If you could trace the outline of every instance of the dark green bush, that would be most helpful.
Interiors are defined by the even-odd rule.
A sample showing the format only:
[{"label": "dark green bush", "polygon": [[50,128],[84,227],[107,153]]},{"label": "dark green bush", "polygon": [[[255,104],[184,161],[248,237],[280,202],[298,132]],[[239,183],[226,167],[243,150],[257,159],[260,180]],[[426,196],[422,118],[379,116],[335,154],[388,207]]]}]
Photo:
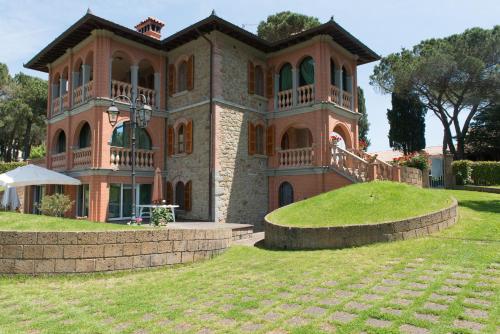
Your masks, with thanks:
[{"label": "dark green bush", "polygon": [[500,185],[500,162],[480,161],[475,162],[467,160],[459,160],[453,162],[452,165],[453,172],[455,176],[457,185],[464,185],[468,184],[481,185]]},{"label": "dark green bush", "polygon": [[4,173],[19,167],[26,165],[26,163],[24,162],[10,162],[6,163],[2,162],[0,164],[0,174]]}]

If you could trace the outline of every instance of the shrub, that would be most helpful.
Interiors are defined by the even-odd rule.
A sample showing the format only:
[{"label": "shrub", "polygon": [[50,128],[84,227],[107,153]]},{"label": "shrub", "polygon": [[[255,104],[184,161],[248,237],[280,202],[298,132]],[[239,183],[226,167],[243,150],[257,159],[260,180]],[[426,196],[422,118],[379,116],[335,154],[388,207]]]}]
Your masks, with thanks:
[{"label": "shrub", "polygon": [[70,211],[72,204],[73,206],[73,201],[70,200],[69,196],[62,194],[56,194],[52,195],[48,195],[43,197],[39,206],[39,210],[44,214],[49,216],[62,217],[69,209]]},{"label": "shrub", "polygon": [[500,162],[490,161],[480,161],[472,163],[472,168],[471,177],[474,184],[479,185],[500,185]]},{"label": "shrub", "polygon": [[26,165],[26,163],[24,162],[9,162],[7,163],[4,162],[0,163],[0,174],[4,173],[19,167]]},{"label": "shrub", "polygon": [[40,144],[42,145],[35,146],[31,148],[31,150],[29,158],[32,159],[38,159],[42,158],[46,156],[46,149],[44,144]]},{"label": "shrub", "polygon": [[422,152],[418,153],[414,153],[400,157],[401,158],[394,158],[393,163],[393,164],[397,164],[403,166],[415,168],[419,169],[422,171],[426,169],[429,169],[429,159],[428,154],[422,151]]},{"label": "shrub", "polygon": [[453,161],[452,165],[452,169],[457,185],[465,185],[472,182],[472,177],[471,179],[472,171],[472,161],[466,160],[456,160],[458,161]]},{"label": "shrub", "polygon": [[173,221],[173,215],[170,209],[162,207],[158,207],[153,209],[151,214],[151,218],[150,220],[152,225],[159,226],[166,226],[168,223]]}]

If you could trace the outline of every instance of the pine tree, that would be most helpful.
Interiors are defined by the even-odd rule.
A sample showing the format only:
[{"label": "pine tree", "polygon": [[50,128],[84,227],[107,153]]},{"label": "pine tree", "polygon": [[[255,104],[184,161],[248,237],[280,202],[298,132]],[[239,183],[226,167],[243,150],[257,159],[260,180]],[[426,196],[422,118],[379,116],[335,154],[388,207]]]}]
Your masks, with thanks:
[{"label": "pine tree", "polygon": [[366,145],[365,150],[370,145],[370,141],[368,138],[368,133],[370,125],[366,109],[366,105],[364,95],[362,88],[358,86],[358,111],[361,115],[358,121],[358,139],[364,141]]}]

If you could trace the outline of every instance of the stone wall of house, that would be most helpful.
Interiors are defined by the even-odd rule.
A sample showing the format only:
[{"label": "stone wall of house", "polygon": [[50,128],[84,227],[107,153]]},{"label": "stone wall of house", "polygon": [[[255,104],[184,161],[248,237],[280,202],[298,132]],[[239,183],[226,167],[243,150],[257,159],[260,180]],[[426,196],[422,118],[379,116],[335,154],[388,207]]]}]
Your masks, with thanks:
[{"label": "stone wall of house", "polygon": [[[200,37],[167,53],[168,63],[171,64],[177,64],[183,59],[187,59],[190,55],[194,55],[194,86],[193,90],[176,93],[172,96],[167,96],[167,106],[168,110],[176,109],[194,104],[202,101],[206,101],[209,99],[210,57],[210,47],[207,41]],[[168,82],[168,74],[165,80]]]},{"label": "stone wall of house", "polygon": [[230,107],[223,105],[216,105],[216,164],[215,187],[215,213],[217,222],[253,224],[258,230],[268,209],[268,179],[266,175],[267,157],[263,155],[248,155],[248,122],[263,122],[263,115],[258,113]]},{"label": "stone wall of house", "polygon": [[424,186],[423,185],[422,180],[422,171],[418,169],[410,167],[402,166],[401,167],[401,182],[402,182],[420,187]]},{"label": "stone wall of house", "polygon": [[391,222],[375,224],[338,226],[314,228],[306,228],[277,225],[267,221],[265,223],[265,244],[267,247],[284,249],[332,249],[359,246],[379,242],[385,242],[409,239],[428,235],[444,229],[456,223],[458,216],[458,209],[456,200],[453,200],[453,204],[444,209],[417,217]]},{"label": "stone wall of house", "polygon": [[175,185],[180,179],[184,184],[188,181],[192,181],[192,209],[188,212],[179,211],[178,217],[195,220],[208,220],[209,176],[209,143],[210,139],[209,128],[209,105],[205,104],[200,106],[191,108],[170,114],[168,120],[168,124],[172,126],[179,120],[184,119],[193,121],[193,150],[191,154],[175,154],[167,158],[167,175],[166,180],[172,183],[175,196]]},{"label": "stone wall of house", "polygon": [[223,252],[230,244],[234,236],[230,228],[208,229],[186,229],[164,228],[165,229],[95,232],[14,232],[0,231],[0,274],[35,274],[74,273],[114,271],[140,268],[155,267],[181,263],[185,263],[207,259]]}]

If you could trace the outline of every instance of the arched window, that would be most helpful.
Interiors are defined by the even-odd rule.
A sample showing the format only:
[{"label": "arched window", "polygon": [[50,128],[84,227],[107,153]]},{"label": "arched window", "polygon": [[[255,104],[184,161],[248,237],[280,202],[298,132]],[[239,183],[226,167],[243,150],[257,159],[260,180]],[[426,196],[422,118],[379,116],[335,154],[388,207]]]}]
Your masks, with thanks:
[{"label": "arched window", "polygon": [[299,70],[299,86],[303,86],[313,84],[314,82],[314,62],[312,58],[313,57],[307,57],[300,63]]},{"label": "arched window", "polygon": [[91,146],[91,131],[90,127],[88,123],[85,123],[81,129],[79,134],[78,145],[79,148],[86,148]]},{"label": "arched window", "polygon": [[288,182],[285,181],[280,185],[279,190],[279,195],[278,193],[279,199],[279,207],[281,207],[290,204],[294,202],[294,196],[293,189],[292,185]]},{"label": "arched window", "polygon": [[293,85],[292,70],[292,66],[288,63],[284,65],[283,65],[280,71],[279,84],[279,91],[283,91],[287,90],[292,89]]},{"label": "arched window", "polygon": [[335,64],[333,60],[334,59],[330,59],[330,79],[331,85],[336,85],[335,70]]},{"label": "arched window", "polygon": [[62,153],[66,152],[66,139],[65,132],[61,130],[58,135],[57,138],[55,148],[56,154],[58,153]]},{"label": "arched window", "polygon": [[177,74],[177,91],[180,92],[187,90],[187,61],[183,61],[179,64]]},{"label": "arched window", "polygon": [[184,202],[185,196],[185,189],[184,185],[182,181],[178,181],[175,188],[175,204],[178,205],[180,210],[184,210],[185,206],[185,200]]},{"label": "arched window", "polygon": [[[113,132],[111,142],[111,146],[120,147],[130,147],[130,122],[124,122],[116,127]],[[137,147],[141,149],[152,150],[152,142],[150,137],[146,130],[141,128],[136,128],[136,139]]]},{"label": "arched window", "polygon": [[185,126],[186,125],[182,124],[178,127],[177,134],[177,153],[184,153],[185,151]]},{"label": "arched window", "polygon": [[343,65],[342,70],[342,86],[344,91],[349,92],[350,92],[350,90],[348,86],[348,74],[346,69]]},{"label": "arched window", "polygon": [[264,96],[264,75],[263,70],[261,66],[256,66],[255,69],[255,94],[262,96]]},{"label": "arched window", "polygon": [[261,155],[265,154],[264,147],[264,128],[261,124],[257,125],[255,129],[256,149],[256,154],[261,154]]}]

